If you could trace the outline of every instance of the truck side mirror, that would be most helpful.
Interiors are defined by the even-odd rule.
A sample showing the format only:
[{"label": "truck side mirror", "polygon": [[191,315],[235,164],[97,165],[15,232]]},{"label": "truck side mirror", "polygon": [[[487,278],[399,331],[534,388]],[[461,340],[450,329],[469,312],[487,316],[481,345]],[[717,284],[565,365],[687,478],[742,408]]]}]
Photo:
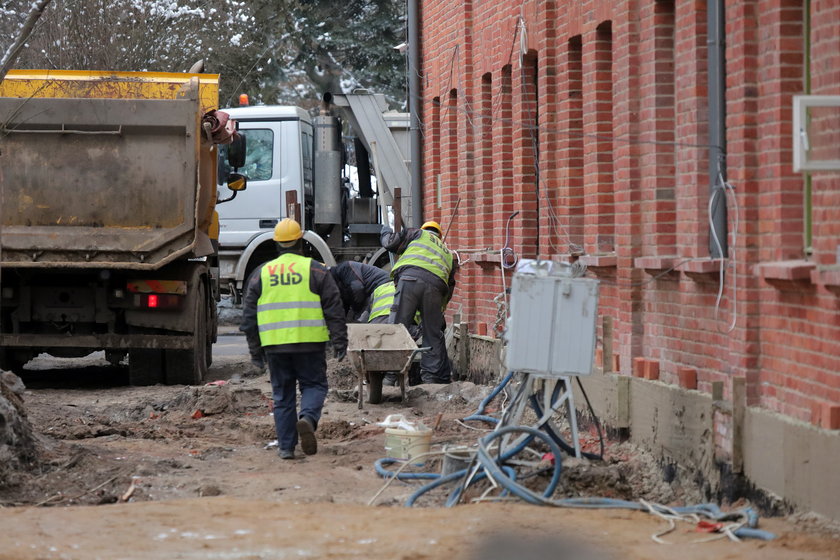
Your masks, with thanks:
[{"label": "truck side mirror", "polygon": [[246,137],[241,131],[234,136],[233,142],[227,146],[228,161],[230,166],[235,169],[243,167],[246,161]]},{"label": "truck side mirror", "polygon": [[244,191],[247,186],[247,178],[243,175],[239,173],[231,173],[228,177],[227,181],[227,185],[229,189],[235,192]]},{"label": "truck side mirror", "polygon": [[230,173],[227,178],[227,186],[232,191],[232,195],[230,197],[223,199],[217,199],[217,204],[219,204],[233,200],[236,196],[238,192],[245,190],[247,186],[247,178],[243,175],[239,173]]}]

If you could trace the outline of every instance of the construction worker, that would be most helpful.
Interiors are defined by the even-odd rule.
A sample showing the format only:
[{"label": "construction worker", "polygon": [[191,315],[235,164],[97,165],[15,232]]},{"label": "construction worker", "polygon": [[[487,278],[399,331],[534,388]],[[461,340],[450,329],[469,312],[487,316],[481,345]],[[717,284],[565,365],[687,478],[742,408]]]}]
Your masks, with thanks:
[{"label": "construction worker", "polygon": [[365,315],[373,293],[375,289],[390,280],[389,274],[381,268],[354,261],[345,261],[329,269],[339,289],[347,320],[352,322],[363,321],[367,318]]},{"label": "construction worker", "polygon": [[413,323],[416,311],[420,311],[424,346],[431,347],[421,355],[420,374],[423,383],[449,383],[451,379],[451,366],[446,350],[444,333],[445,323],[443,311],[455,288],[455,268],[452,255],[442,239],[442,231],[438,222],[428,221],[419,228],[409,228],[395,233],[387,226],[382,226],[381,239],[382,246],[400,256],[392,268],[391,274],[396,286],[395,300],[392,309],[392,323],[401,323],[408,327]]},{"label": "construction worker", "polygon": [[[368,320],[369,323],[390,324],[393,317],[390,310],[393,306],[396,287],[393,281],[388,280],[387,282],[377,287],[373,292],[371,299]],[[414,318],[414,323],[407,328],[411,338],[418,339],[421,333],[420,328],[420,312],[416,311]],[[397,374],[393,372],[386,372],[382,381],[386,385],[395,386],[398,382]]]},{"label": "construction worker", "polygon": [[369,323],[387,323],[390,315],[396,289],[394,282],[389,280],[376,288],[373,292],[371,299],[368,320]]},{"label": "construction worker", "polygon": [[[367,322],[372,323],[383,323],[390,324],[391,314],[391,309],[394,303],[394,298],[396,291],[396,287],[393,281],[389,280],[373,291],[368,312]],[[419,328],[421,320],[421,315],[419,309],[415,314],[413,323],[408,328],[409,333],[413,338],[418,339],[421,334]]]},{"label": "construction worker", "polygon": [[[301,255],[303,231],[296,220],[285,218],[276,225],[274,235],[280,256],[266,263],[249,278],[243,303],[243,317],[240,329],[245,333],[253,365],[263,369],[267,360],[273,392],[274,418],[280,458],[294,459],[294,450],[299,440],[304,454],[311,455],[317,452],[315,433],[328,389],[326,370],[326,343],[331,339],[336,358],[343,361],[347,350],[347,332],[338,288],[327,268],[312,259]],[[297,384],[301,394],[299,414],[296,409]]]}]

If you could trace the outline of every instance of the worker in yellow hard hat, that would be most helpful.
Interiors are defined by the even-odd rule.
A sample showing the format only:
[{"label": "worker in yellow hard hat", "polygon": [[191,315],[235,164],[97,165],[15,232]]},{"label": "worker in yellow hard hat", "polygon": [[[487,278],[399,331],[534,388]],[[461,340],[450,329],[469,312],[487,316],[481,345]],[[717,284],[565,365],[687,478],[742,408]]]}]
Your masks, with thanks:
[{"label": "worker in yellow hard hat", "polygon": [[446,246],[440,224],[434,221],[427,221],[419,228],[409,228],[395,233],[386,224],[381,231],[381,242],[383,247],[396,254],[398,258],[391,271],[396,287],[390,322],[404,324],[407,328],[414,324],[415,313],[420,310],[423,345],[431,348],[421,354],[420,375],[422,383],[449,383],[451,379],[451,364],[446,351],[444,332],[445,324],[444,309],[454,290],[456,269],[453,255]]},{"label": "worker in yellow hard hat", "polygon": [[[267,361],[273,390],[274,418],[280,458],[293,459],[295,446],[300,442],[302,451],[309,456],[317,452],[315,433],[328,389],[326,370],[326,343],[331,340],[337,359],[344,359],[347,348],[347,331],[339,290],[327,268],[313,259],[302,256],[303,231],[297,221],[286,217],[275,226],[274,237],[280,254],[277,258],[264,264],[248,278],[243,305],[243,317],[240,329],[245,333],[253,364],[262,369]],[[296,392],[299,384],[301,396],[299,413],[296,406]]]}]

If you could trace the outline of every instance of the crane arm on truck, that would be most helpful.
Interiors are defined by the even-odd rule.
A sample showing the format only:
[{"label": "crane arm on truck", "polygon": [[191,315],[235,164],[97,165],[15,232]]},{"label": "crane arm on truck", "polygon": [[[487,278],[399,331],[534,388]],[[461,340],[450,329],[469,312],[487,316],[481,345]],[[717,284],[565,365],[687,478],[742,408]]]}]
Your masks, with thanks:
[{"label": "crane arm on truck", "polygon": [[[355,93],[353,94],[331,94],[332,103],[341,109],[351,126],[373,157],[377,180],[377,185],[381,185],[379,196],[384,206],[393,206],[395,201],[395,188],[400,188],[403,194],[408,194],[412,188],[407,158],[405,153],[401,151],[393,132],[385,120],[384,113],[387,107],[384,98],[381,94]],[[411,208],[410,199],[404,198],[402,206],[403,223],[411,223]]]}]

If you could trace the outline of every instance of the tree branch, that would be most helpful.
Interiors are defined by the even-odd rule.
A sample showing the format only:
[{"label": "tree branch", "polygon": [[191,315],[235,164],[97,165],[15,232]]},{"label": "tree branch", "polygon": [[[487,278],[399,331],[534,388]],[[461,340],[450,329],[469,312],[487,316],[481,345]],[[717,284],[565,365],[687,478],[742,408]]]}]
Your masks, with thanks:
[{"label": "tree branch", "polygon": [[0,81],[2,81],[10,68],[12,67],[18,56],[32,32],[38,19],[42,16],[46,7],[50,4],[51,0],[38,0],[32,4],[30,12],[16,40],[9,48],[0,60]]}]

